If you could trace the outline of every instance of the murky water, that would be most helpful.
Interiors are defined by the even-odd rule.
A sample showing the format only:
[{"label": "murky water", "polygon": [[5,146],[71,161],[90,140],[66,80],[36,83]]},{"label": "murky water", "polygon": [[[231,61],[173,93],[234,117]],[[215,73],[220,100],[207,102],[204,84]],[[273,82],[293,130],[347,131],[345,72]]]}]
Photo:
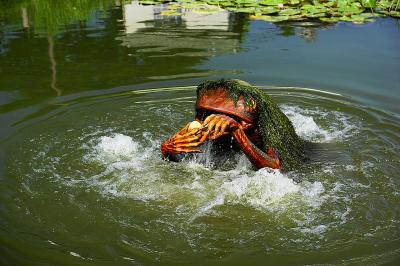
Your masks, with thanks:
[{"label": "murky water", "polygon": [[[317,25],[304,27],[296,24],[275,25],[263,22],[251,22],[235,14],[223,13],[207,19],[189,12],[184,18],[162,18],[156,12],[163,7],[139,6],[135,2],[90,11],[86,22],[68,24],[67,28],[49,36],[32,27],[23,29],[10,19],[4,20],[0,48],[1,137],[0,141],[1,215],[0,225],[1,260],[2,264],[111,265],[152,265],[156,264],[297,265],[321,264],[365,265],[396,264],[400,256],[399,205],[400,136],[399,99],[399,31],[393,18],[362,26],[354,26],[344,23],[333,26]],[[237,77],[262,86],[278,103],[291,120],[300,136],[314,143],[309,152],[309,161],[298,170],[287,173],[265,169],[255,171],[243,154],[232,154],[223,165],[218,164],[207,146],[203,154],[180,163],[161,161],[159,145],[194,116],[195,84],[205,79],[215,79],[221,77]]]}]

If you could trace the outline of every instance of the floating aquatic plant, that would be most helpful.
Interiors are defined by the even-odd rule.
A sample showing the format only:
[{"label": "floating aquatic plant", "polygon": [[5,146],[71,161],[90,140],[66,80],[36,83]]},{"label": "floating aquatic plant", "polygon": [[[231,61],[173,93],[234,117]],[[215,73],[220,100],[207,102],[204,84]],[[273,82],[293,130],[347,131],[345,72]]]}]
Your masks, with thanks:
[{"label": "floating aquatic plant", "polygon": [[326,22],[349,21],[357,24],[372,21],[374,17],[385,16],[400,17],[400,0],[176,0],[172,2],[169,0],[142,0],[141,4],[155,4],[171,2],[168,6],[166,10],[162,11],[160,15],[169,16],[177,16],[182,15],[183,10],[190,10],[200,13],[210,13],[219,12],[221,8],[234,12],[248,14],[251,19],[277,22],[291,20],[320,20]]}]

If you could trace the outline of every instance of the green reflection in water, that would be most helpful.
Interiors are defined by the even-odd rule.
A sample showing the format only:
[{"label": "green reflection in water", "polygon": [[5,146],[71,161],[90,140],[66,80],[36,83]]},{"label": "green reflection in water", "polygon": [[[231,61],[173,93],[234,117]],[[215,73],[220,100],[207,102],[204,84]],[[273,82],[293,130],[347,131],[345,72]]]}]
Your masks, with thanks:
[{"label": "green reflection in water", "polygon": [[85,20],[96,10],[103,10],[110,5],[111,1],[107,0],[93,0],[95,1],[82,0],[62,1],[52,0],[48,1],[44,0],[33,0],[29,1],[0,1],[0,23],[3,19],[9,25],[19,24],[29,31],[33,27],[33,33],[37,35],[47,37],[48,53],[48,57],[50,62],[51,76],[50,86],[57,96],[61,95],[62,91],[57,84],[57,62],[55,54],[55,42],[54,37],[58,32],[72,23],[76,22],[85,23]]},{"label": "green reflection in water", "polygon": [[46,0],[33,0],[29,1],[0,1],[0,18],[8,22],[22,22],[23,27],[26,28],[33,27],[36,33],[48,35],[55,35],[60,29],[73,22],[86,20],[95,9],[103,10],[111,4],[111,0],[74,0],[68,1]]},{"label": "green reflection in water", "polygon": [[[129,32],[129,24],[126,20],[126,5],[108,8],[105,16],[83,19],[95,11],[96,5],[100,9],[112,4],[111,1],[81,1],[82,11],[76,13],[73,3],[68,2],[65,7],[56,1],[46,2],[30,1],[7,6],[7,12],[3,12],[4,30],[19,37],[3,36],[3,52],[6,56],[0,59],[3,67],[0,71],[9,73],[0,77],[1,90],[10,90],[17,87],[24,96],[29,99],[45,96],[63,95],[83,89],[87,90],[116,87],[121,85],[142,83],[148,80],[160,80],[197,77],[211,75],[210,71],[191,68],[209,56],[238,51],[247,21],[241,20],[236,24],[233,14],[225,15],[229,25],[224,29],[211,31],[199,28],[188,31],[184,21],[171,19],[148,20],[144,23],[136,21],[137,32]],[[132,11],[145,10],[143,6],[135,5]],[[28,19],[21,18],[23,8],[27,11]],[[25,24],[28,29],[20,32],[18,28]],[[41,2],[45,7],[38,13]],[[49,83],[53,92],[49,95]],[[188,47],[188,42],[194,45]],[[37,32],[41,32],[38,37]]]},{"label": "green reflection in water", "polygon": [[[96,95],[96,91],[108,89],[112,92],[133,89],[138,84],[152,82],[152,86],[174,80],[187,79],[184,85],[196,83],[190,79],[233,72],[197,68],[211,56],[239,52],[249,22],[233,13],[223,12],[223,26],[210,29],[202,25],[190,24],[186,20],[156,17],[157,8],[153,6],[142,6],[135,2],[123,4],[109,2],[109,7],[104,10],[87,8],[88,19],[77,21],[79,15],[73,16],[65,24],[46,26],[45,22],[54,22],[61,23],[61,19],[49,19],[43,14],[42,19],[34,19],[32,2],[20,2],[9,5],[8,12],[3,12],[0,33],[0,113],[17,112],[4,119],[1,131],[7,132],[12,125],[31,117],[32,112],[43,105],[55,102],[53,97],[70,95],[81,91]],[[25,3],[29,19],[24,29],[20,11]],[[136,16],[144,14],[139,21],[130,21],[129,14]],[[107,6],[106,2],[98,1],[99,8]],[[33,23],[40,20],[42,27]],[[69,17],[64,14],[63,18]]]}]

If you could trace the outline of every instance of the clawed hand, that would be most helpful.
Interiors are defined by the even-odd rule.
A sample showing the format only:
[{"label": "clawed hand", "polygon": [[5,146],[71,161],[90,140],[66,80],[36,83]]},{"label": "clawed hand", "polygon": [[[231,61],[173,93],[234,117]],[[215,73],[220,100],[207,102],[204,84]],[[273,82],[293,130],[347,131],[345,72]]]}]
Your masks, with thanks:
[{"label": "clawed hand", "polygon": [[240,127],[239,123],[229,116],[217,114],[209,115],[202,124],[202,128],[198,128],[194,129],[188,131],[190,122],[182,129],[162,145],[161,149],[164,155],[169,154],[192,153],[197,153],[202,152],[198,149],[193,148],[197,147],[204,143],[207,139],[211,140],[215,140],[223,135],[227,135],[231,131],[236,129]]},{"label": "clawed hand", "polygon": [[162,145],[161,149],[164,155],[169,154],[192,153],[198,153],[202,151],[192,148],[198,146],[202,144],[206,139],[208,137],[201,134],[201,129],[196,128],[188,131],[190,123],[189,122],[186,126],[169,139]]},{"label": "clawed hand", "polygon": [[234,130],[240,127],[239,123],[237,122],[232,118],[228,116],[219,114],[213,114],[209,116],[208,116],[203,123],[203,128],[207,128],[208,129],[205,133],[205,135],[209,136],[209,140],[214,140],[222,136],[222,135],[229,134],[229,132]]}]

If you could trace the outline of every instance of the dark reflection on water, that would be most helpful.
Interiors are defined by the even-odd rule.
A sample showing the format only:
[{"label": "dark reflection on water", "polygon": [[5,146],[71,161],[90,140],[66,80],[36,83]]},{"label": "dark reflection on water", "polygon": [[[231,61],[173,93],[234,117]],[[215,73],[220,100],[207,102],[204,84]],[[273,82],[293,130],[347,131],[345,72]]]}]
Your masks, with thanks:
[{"label": "dark reflection on water", "polygon": [[[209,57],[239,51],[245,28],[248,22],[234,14],[223,12],[207,16],[207,24],[203,25],[201,15],[188,15],[183,18],[162,18],[159,13],[163,6],[144,6],[134,3],[121,6],[114,6],[106,11],[95,11],[85,20],[66,25],[56,33],[43,33],[43,29],[39,29],[39,36],[36,28],[29,28],[7,31],[8,26],[13,26],[6,23],[1,43],[1,73],[0,84],[2,89],[9,90],[17,89],[28,98],[39,98],[93,89],[110,88],[123,85],[143,83],[152,79],[160,80],[192,77],[209,75],[208,71],[195,68]],[[54,92],[48,90],[49,85]]]},{"label": "dark reflection on water", "polygon": [[1,20],[0,89],[4,95],[0,108],[0,112],[8,114],[0,118],[4,125],[0,132],[9,132],[9,128],[32,113],[47,105],[52,98],[79,92],[98,91],[104,89],[112,89],[127,85],[130,90],[133,85],[154,82],[166,81],[173,85],[183,79],[185,84],[193,84],[193,78],[219,75],[233,71],[217,71],[199,68],[208,58],[225,54],[234,54],[240,51],[248,23],[243,17],[225,11],[208,15],[196,14],[189,11],[182,17],[161,17],[159,14],[166,6],[143,6],[135,2],[123,4],[108,1],[101,1],[96,5],[81,6],[82,12],[77,14],[67,1],[64,7],[59,3],[50,0],[50,5],[58,9],[54,15],[49,8],[39,14],[35,5],[16,5],[7,12],[0,13]]},{"label": "dark reflection on water", "polygon": [[250,23],[245,16],[224,11],[208,14],[201,14],[187,10],[180,16],[167,17],[159,14],[169,5],[140,5],[137,1],[127,2],[99,0],[95,1],[43,1],[3,2],[0,14],[0,90],[18,96],[11,103],[0,106],[0,112],[37,103],[57,96],[80,92],[158,82],[171,85],[185,84],[190,85],[206,78],[231,77],[240,78],[259,85],[282,85],[311,87],[342,93],[358,98],[363,102],[391,111],[398,112],[400,80],[396,72],[400,67],[400,36],[396,19],[385,19],[358,27],[347,23],[331,24],[312,22],[289,22],[277,25],[258,21]]}]

